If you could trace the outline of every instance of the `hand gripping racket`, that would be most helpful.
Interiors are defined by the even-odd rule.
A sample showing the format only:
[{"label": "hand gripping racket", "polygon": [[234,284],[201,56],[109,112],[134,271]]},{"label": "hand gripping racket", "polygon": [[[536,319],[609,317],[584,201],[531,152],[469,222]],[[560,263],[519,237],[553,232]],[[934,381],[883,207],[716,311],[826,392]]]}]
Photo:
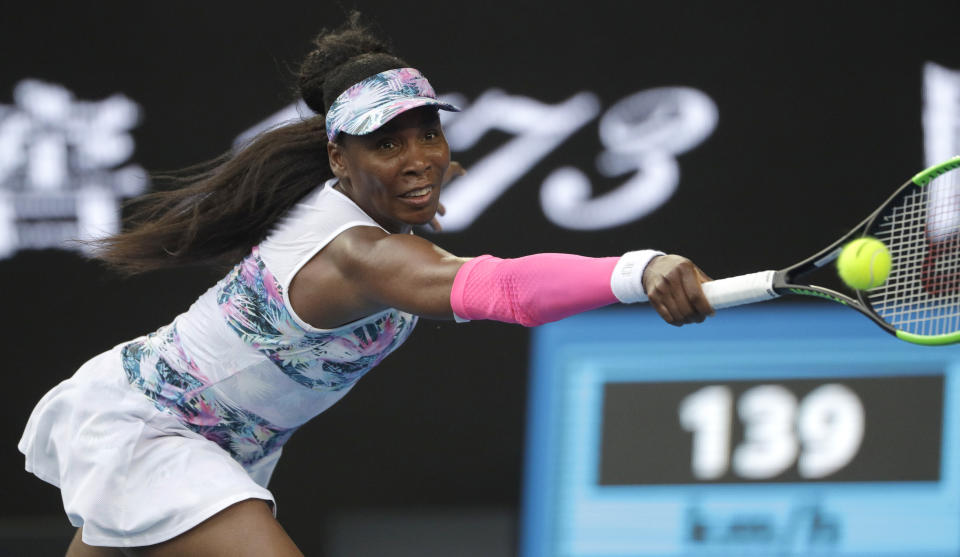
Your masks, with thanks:
[{"label": "hand gripping racket", "polygon": [[[905,341],[926,345],[950,344],[960,341],[960,169],[960,155],[920,172],[902,186],[876,210],[844,236],[811,257],[778,271],[765,271],[703,283],[703,290],[710,304],[717,309],[762,301],[788,294],[823,298],[853,308],[870,318],[886,331]],[[850,295],[805,282],[804,276],[835,261],[846,243],[863,236],[871,236],[883,242],[891,253],[892,265],[887,282],[868,290],[852,290]]]}]

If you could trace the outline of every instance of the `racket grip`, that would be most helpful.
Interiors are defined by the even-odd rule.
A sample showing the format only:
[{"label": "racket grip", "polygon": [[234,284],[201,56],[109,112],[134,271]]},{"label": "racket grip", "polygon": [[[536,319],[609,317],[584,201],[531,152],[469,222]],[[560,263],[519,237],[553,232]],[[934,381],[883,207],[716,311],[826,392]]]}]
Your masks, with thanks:
[{"label": "racket grip", "polygon": [[779,296],[773,288],[773,283],[775,271],[762,271],[703,283],[701,286],[708,301],[714,309],[719,309],[758,302],[775,298]]}]

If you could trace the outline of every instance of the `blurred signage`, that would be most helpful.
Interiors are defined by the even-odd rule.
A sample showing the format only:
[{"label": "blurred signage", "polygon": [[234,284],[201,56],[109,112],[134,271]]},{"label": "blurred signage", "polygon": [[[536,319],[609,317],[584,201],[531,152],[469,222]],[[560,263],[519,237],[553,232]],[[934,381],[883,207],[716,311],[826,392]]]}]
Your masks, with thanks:
[{"label": "blurred signage", "polygon": [[18,250],[32,248],[78,248],[82,244],[71,244],[70,240],[88,240],[120,231],[120,199],[137,195],[145,191],[148,184],[145,170],[135,164],[126,164],[134,151],[134,140],[129,133],[139,121],[139,106],[120,93],[99,101],[79,101],[63,86],[26,78],[14,87],[12,105],[0,105],[0,258],[10,257]]},{"label": "blurred signage", "polygon": [[931,166],[960,154],[960,71],[949,69],[929,61],[924,67],[923,78],[923,109],[922,118],[924,137],[925,166]]},{"label": "blurred signage", "polygon": [[[552,170],[540,188],[541,209],[550,221],[563,228],[583,230],[605,229],[632,222],[655,210],[670,198],[679,181],[679,168],[675,156],[694,148],[711,135],[717,124],[718,112],[715,104],[705,93],[684,87],[665,87],[634,93],[613,104],[599,118],[598,131],[603,148],[596,156],[596,168],[605,178],[627,177],[617,188],[595,197],[590,179],[580,168],[565,166]],[[593,93],[583,92],[553,106],[527,97],[508,95],[495,89],[484,93],[460,114],[451,115],[446,131],[452,150],[468,152],[487,131],[498,130],[514,136],[504,144],[471,165],[470,172],[446,188],[443,199],[448,212],[440,221],[449,232],[466,228],[516,182],[568,138],[600,114],[600,102]]]},{"label": "blurred signage", "polygon": [[[660,208],[673,194],[680,182],[680,167],[676,157],[693,149],[710,137],[718,124],[718,107],[706,93],[687,86],[653,88],[628,95],[604,110],[596,94],[582,91],[557,104],[549,104],[527,96],[510,94],[499,89],[488,89],[472,101],[457,92],[440,96],[463,109],[462,113],[441,113],[448,142],[454,152],[471,154],[486,134],[497,131],[507,136],[504,141],[471,161],[468,174],[451,183],[442,194],[447,214],[439,219],[447,233],[466,230],[504,194],[573,135],[595,120],[601,147],[595,155],[596,173],[605,178],[623,178],[618,186],[596,195],[587,170],[567,165],[551,170],[540,186],[540,206],[546,218],[559,227],[576,230],[602,230],[634,222]],[[924,104],[922,118],[927,166],[960,154],[960,72],[927,62],[923,78]],[[291,120],[314,114],[301,102],[287,106],[239,135],[234,146],[242,146],[258,133]],[[952,192],[933,192],[934,204],[941,197]]]},{"label": "blurred signage", "polygon": [[[928,167],[960,154],[960,71],[952,70],[931,62],[924,65],[923,82],[923,125],[925,161]],[[934,237],[944,238],[953,235],[960,226],[960,213],[953,209],[960,203],[960,183],[940,180],[930,184],[929,202],[931,215],[930,230]]]},{"label": "blurred signage", "polygon": [[[540,188],[541,209],[552,223],[568,229],[593,230],[610,228],[634,221],[655,210],[669,199],[679,183],[679,166],[675,156],[694,148],[711,135],[717,125],[718,111],[714,102],[703,92],[687,87],[662,87],[628,95],[603,111],[599,100],[593,92],[580,92],[557,104],[548,104],[527,96],[509,94],[499,89],[488,89],[471,102],[457,92],[440,96],[462,108],[460,113],[441,112],[447,139],[452,150],[458,153],[469,153],[489,131],[508,134],[506,140],[472,162],[468,174],[451,183],[442,194],[447,214],[440,218],[445,232],[457,232],[467,228],[525,175],[573,135],[599,116],[598,133],[603,148],[596,154],[597,172],[608,178],[624,177],[623,182],[611,191],[595,196],[590,179],[583,170],[565,165],[550,172]],[[242,146],[258,133],[292,119],[312,113],[304,104],[298,103],[284,108],[240,135],[234,145]]]},{"label": "blurred signage", "polygon": [[[540,206],[545,216],[559,227],[580,230],[601,230],[633,222],[656,210],[672,196],[680,181],[679,155],[697,147],[712,134],[718,123],[718,107],[706,93],[687,86],[654,88],[630,94],[604,109],[595,93],[581,91],[556,105],[490,88],[471,101],[457,92],[441,96],[465,109],[460,113],[442,113],[448,142],[456,153],[470,153],[490,131],[507,135],[504,141],[473,159],[467,175],[450,184],[442,196],[448,212],[441,220],[447,233],[467,229],[504,194],[574,134],[596,120],[600,146],[595,157],[595,170],[563,165],[550,171],[540,186]],[[88,240],[120,230],[120,200],[146,192],[149,182],[145,170],[129,160],[135,148],[131,133],[141,118],[139,105],[120,93],[98,101],[79,100],[64,86],[25,78],[14,87],[12,105],[0,105],[0,258],[7,258],[22,248],[81,247],[69,240]],[[960,72],[930,62],[924,66],[922,117],[926,163],[933,164],[960,153]],[[289,105],[236,137],[235,146],[240,147],[261,131],[313,113],[302,103]],[[596,195],[589,175],[592,170],[604,178],[623,178],[619,185]],[[933,192],[934,200],[954,195],[952,191]]]}]

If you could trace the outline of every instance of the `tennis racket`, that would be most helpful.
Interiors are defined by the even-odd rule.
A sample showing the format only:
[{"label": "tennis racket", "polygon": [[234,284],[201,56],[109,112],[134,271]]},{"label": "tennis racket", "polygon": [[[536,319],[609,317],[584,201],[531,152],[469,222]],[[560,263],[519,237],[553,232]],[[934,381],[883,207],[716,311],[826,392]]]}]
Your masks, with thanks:
[{"label": "tennis racket", "polygon": [[[769,300],[785,294],[822,298],[853,308],[871,319],[889,333],[905,341],[925,345],[943,345],[960,341],[960,169],[960,155],[922,171],[905,183],[876,210],[844,236],[811,257],[778,271],[765,271],[703,283],[703,290],[710,304],[717,309]],[[863,236],[871,236],[883,242],[891,253],[892,265],[887,281],[880,286],[866,290],[853,290],[848,294],[805,282],[805,276],[835,261],[846,243]]]}]

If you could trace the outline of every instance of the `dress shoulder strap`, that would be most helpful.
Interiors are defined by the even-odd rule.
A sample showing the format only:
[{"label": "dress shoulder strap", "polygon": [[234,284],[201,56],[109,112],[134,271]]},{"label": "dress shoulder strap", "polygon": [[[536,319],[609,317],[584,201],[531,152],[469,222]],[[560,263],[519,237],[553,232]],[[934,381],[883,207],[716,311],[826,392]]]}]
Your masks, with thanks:
[{"label": "dress shoulder strap", "polygon": [[282,217],[259,247],[260,256],[275,277],[279,285],[286,291],[295,275],[314,255],[345,230],[358,226],[372,226],[383,229],[349,198],[334,188],[337,179],[332,179],[309,194]]}]

